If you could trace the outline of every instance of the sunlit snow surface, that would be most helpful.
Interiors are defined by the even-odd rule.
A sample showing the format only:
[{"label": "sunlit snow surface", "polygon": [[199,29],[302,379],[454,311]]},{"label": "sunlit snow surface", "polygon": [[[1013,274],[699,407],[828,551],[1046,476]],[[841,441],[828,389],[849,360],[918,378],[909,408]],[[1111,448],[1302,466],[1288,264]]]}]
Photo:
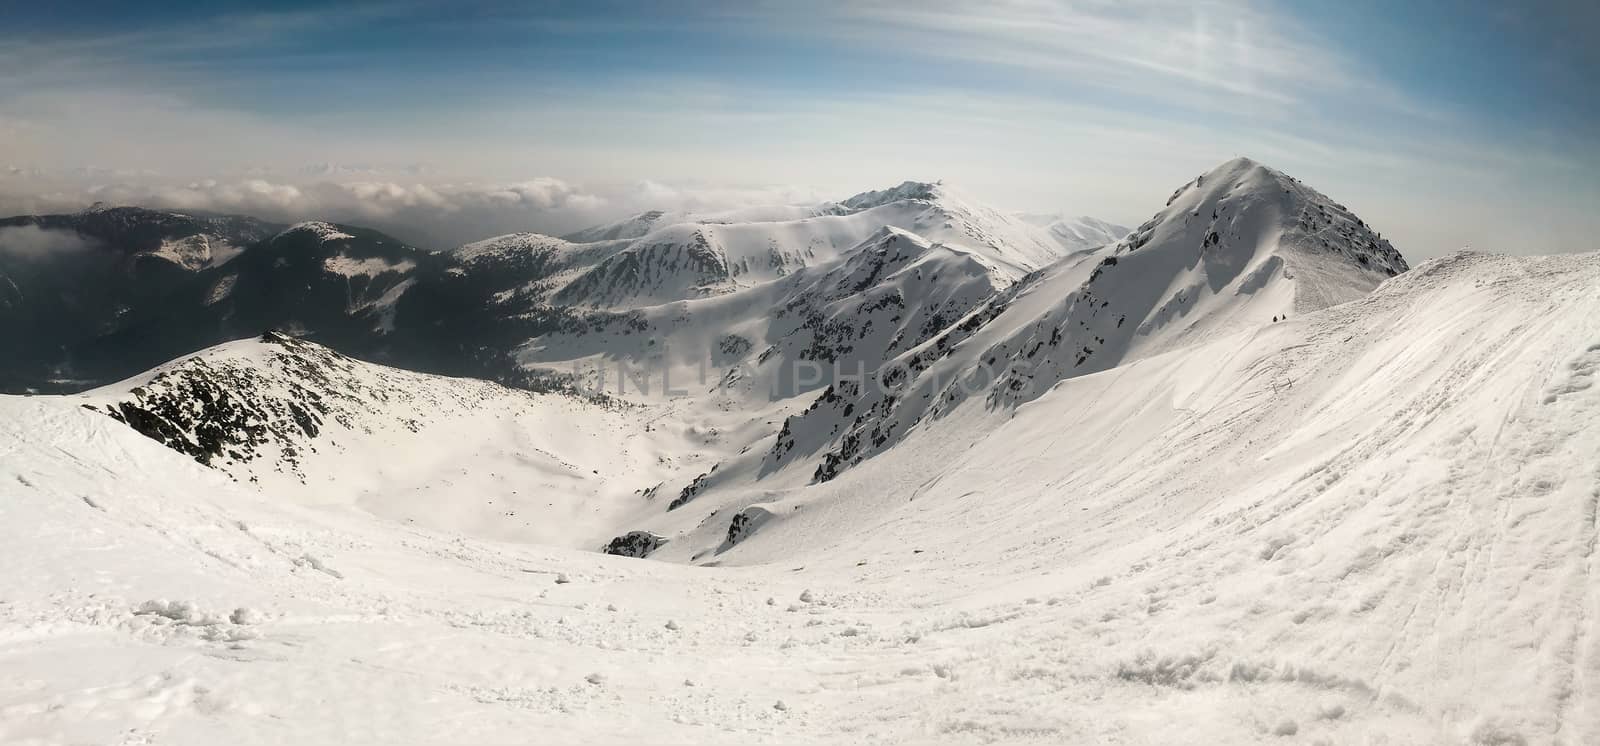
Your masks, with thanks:
[{"label": "sunlit snow surface", "polygon": [[[414,470],[412,485],[466,479],[477,493],[507,493],[486,471],[562,477],[601,466],[584,439],[611,438],[638,452],[604,473],[605,481],[652,482],[655,459],[691,453],[685,414],[660,405],[660,439],[600,406],[486,389],[430,394],[455,401],[418,428],[442,435],[407,447],[381,409],[304,463],[305,480],[275,477],[269,488],[234,481],[84,406],[113,395],[0,398],[0,564],[0,740],[79,743],[851,741],[1145,743],[1592,743],[1600,738],[1600,591],[1596,552],[1600,438],[1600,255],[1516,259],[1464,253],[1426,263],[1357,301],[1070,379],[1012,412],[992,412],[976,400],[827,484],[772,495],[773,520],[706,567],[493,540],[492,519],[458,492],[386,495],[372,465]],[[473,447],[520,434],[550,454],[526,464]],[[359,367],[351,375],[403,377],[416,391],[460,389],[463,383]],[[571,433],[518,430],[524,419],[562,408]],[[258,356],[264,343],[249,341],[211,355]]]},{"label": "sunlit snow surface", "polygon": [[[690,216],[649,213],[563,238],[514,233],[453,251],[456,277],[538,268],[536,286],[504,290],[619,315],[619,324],[563,324],[512,346],[524,370],[646,371],[678,384],[598,392],[554,384],[539,393],[379,366],[279,332],[221,344],[81,395],[0,398],[0,742],[86,743],[1016,742],[1158,744],[1312,743],[1583,744],[1600,742],[1600,387],[1600,254],[1521,259],[1463,252],[1414,267],[1346,208],[1284,174],[1239,158],[1183,186],[1139,228],[1000,213],[917,181],[833,203]],[[317,268],[354,288],[381,276],[391,283],[347,300],[391,333],[417,254],[339,251]],[[833,377],[785,381],[800,362],[905,371],[894,393]],[[352,234],[322,222],[290,228],[342,247]],[[249,286],[229,273],[204,296],[217,304]]]}]

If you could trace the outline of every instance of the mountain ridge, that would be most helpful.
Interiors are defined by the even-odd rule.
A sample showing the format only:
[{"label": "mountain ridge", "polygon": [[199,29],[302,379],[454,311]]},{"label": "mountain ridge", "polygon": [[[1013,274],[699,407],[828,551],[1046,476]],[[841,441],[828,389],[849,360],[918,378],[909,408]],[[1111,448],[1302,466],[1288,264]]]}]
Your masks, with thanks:
[{"label": "mountain ridge", "polygon": [[802,412],[788,417],[764,451],[747,453],[691,485],[695,497],[796,469],[810,484],[825,482],[901,442],[923,422],[943,418],[975,397],[988,409],[1011,411],[1068,380],[1359,298],[1406,267],[1403,258],[1356,219],[1332,220],[1344,209],[1314,190],[1294,188],[1288,177],[1246,159],[1225,163],[1179,189],[1163,209],[1122,242],[1072,255],[1007,287],[938,334],[904,352],[871,377],[836,381]]},{"label": "mountain ridge", "polygon": [[[633,329],[640,308],[742,292],[811,266],[839,261],[885,226],[917,231],[931,240],[978,251],[998,284],[1007,284],[1061,252],[1042,231],[1000,212],[951,200],[942,186],[932,200],[894,199],[859,209],[828,202],[807,207],[749,208],[692,217],[657,211],[568,236],[601,239],[585,243],[528,233],[492,237],[446,251],[424,252],[370,229],[313,220],[285,227],[241,217],[207,217],[103,204],[68,216],[18,217],[11,224],[108,236],[121,250],[162,271],[160,283],[147,283],[112,266],[103,270],[103,284],[131,291],[85,293],[66,282],[72,270],[0,257],[0,308],[8,309],[23,350],[0,373],[0,386],[10,390],[75,390],[124,377],[186,352],[272,328],[297,330],[361,358],[452,375],[471,375],[511,382],[530,379],[512,360],[517,347],[544,334],[598,327]],[[273,304],[261,292],[271,288],[294,289],[295,302]],[[128,239],[94,226],[120,227]],[[297,258],[319,253],[315,263]]]}]

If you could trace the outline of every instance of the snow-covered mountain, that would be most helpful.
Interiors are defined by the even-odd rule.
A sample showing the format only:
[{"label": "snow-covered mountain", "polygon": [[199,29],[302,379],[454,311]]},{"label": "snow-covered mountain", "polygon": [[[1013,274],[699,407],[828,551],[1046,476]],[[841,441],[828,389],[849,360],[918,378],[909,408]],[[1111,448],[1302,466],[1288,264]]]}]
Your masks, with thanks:
[{"label": "snow-covered mountain", "polygon": [[[708,463],[660,464],[696,450],[736,453],[758,430],[687,428],[697,401],[632,405],[611,432],[581,400],[374,368],[286,338],[236,343],[81,397],[0,397],[1,565],[9,570],[0,616],[0,660],[21,686],[0,691],[0,733],[13,740],[311,741],[628,740],[1222,743],[1589,743],[1600,735],[1596,668],[1596,449],[1600,447],[1600,254],[1520,258],[1458,253],[1379,282],[1385,257],[1360,240],[1327,247],[1294,230],[1254,232],[1243,216],[1212,244],[1262,260],[1329,262],[1324,272],[1275,272],[1269,296],[1230,296],[1245,308],[1162,325],[1123,346],[1123,364],[1063,378],[1017,407],[970,395],[878,455],[815,485],[809,469],[783,468],[739,487],[708,477],[686,503],[667,511],[672,482]],[[557,540],[493,533],[484,503],[536,481],[519,456],[551,470],[532,504],[633,475],[670,484],[624,497],[641,510],[604,518],[639,547],[665,540],[643,561],[598,553],[598,521]],[[105,405],[135,402],[152,411],[198,412],[206,398],[260,413],[215,421],[282,425],[257,458],[206,467],[106,414]],[[1207,265],[1200,253],[1213,226],[1191,236],[1171,214],[1142,243],[1083,258],[1075,291],[1052,296],[1027,281],[1004,308],[1035,302],[1046,315],[1119,270],[1167,268],[1144,251],[1191,253],[1166,285],[1226,277],[1210,295],[1237,290],[1253,262]],[[438,448],[428,500],[409,497],[397,472],[352,507],[338,484],[426,459]],[[304,384],[328,406],[314,437],[269,403],[312,401],[291,386]],[[1247,217],[1264,204],[1235,187],[1276,179],[1245,167],[1212,197]],[[285,441],[317,449],[298,459],[301,479],[260,470]],[[1368,277],[1375,290],[1319,311],[1299,307]],[[532,441],[478,454],[513,431],[494,417],[521,422]],[[1009,343],[1026,324],[1007,323],[980,347]],[[415,406],[430,410],[414,432],[396,424]],[[557,535],[567,517],[548,509],[535,521]],[[615,439],[631,450],[623,466],[606,461]]]},{"label": "snow-covered mountain", "polygon": [[1067,251],[1079,251],[1091,249],[1119,241],[1130,233],[1128,228],[1091,217],[1048,214],[1021,214],[1020,218],[1034,225],[1042,227]]},{"label": "snow-covered mountain", "polygon": [[1179,189],[1163,210],[1120,243],[1071,256],[1014,284],[870,375],[834,381],[806,410],[786,419],[768,447],[747,452],[685,488],[684,498],[724,489],[742,495],[746,483],[786,471],[819,483],[902,441],[925,420],[942,418],[974,398],[990,408],[1009,410],[1034,399],[1065,381],[1359,298],[1407,267],[1398,253],[1337,204],[1279,172],[1242,158],[1225,164]]},{"label": "snow-covered mountain", "polygon": [[[240,217],[204,218],[133,208],[98,208],[72,215],[13,219],[12,230],[42,230],[56,244],[51,251],[20,253],[0,250],[0,274],[6,275],[18,301],[0,315],[0,332],[16,342],[16,354],[0,364],[0,385],[16,390],[75,390],[123,377],[220,341],[255,335],[270,327],[288,329],[364,353],[379,349],[393,325],[397,301],[413,283],[426,255],[383,234],[356,227],[310,222],[284,228]],[[8,242],[7,228],[0,228],[0,249]]]},{"label": "snow-covered mountain", "polygon": [[813,217],[849,213],[849,209],[831,201],[814,204],[797,204],[754,205],[720,211],[700,212],[669,212],[661,210],[652,210],[564,235],[563,239],[573,243],[594,243],[642,238],[658,228],[680,224],[710,224],[723,225],[743,223],[767,223],[795,221]]},{"label": "snow-covered mountain", "polygon": [[273,228],[230,259],[202,261],[198,245],[157,258],[176,277],[159,304],[136,303],[73,341],[74,364],[96,349],[108,369],[204,339],[121,381],[67,396],[0,396],[1,666],[23,686],[0,686],[0,739],[28,741],[749,741],[1241,743],[1588,743],[1600,738],[1599,616],[1600,425],[1600,254],[1524,258],[1458,253],[1415,268],[1351,211],[1285,174],[1240,158],[1184,184],[1136,231],[997,213],[936,184],[912,182],[818,206],[753,208],[715,216],[656,214],[562,237],[517,233],[431,254],[356,227],[318,223]]},{"label": "snow-covered mountain", "polygon": [[[943,184],[907,182],[896,187],[806,208],[751,208],[711,215],[650,214],[559,239],[528,234],[499,237],[454,251],[458,264],[439,287],[472,288],[478,299],[454,298],[451,307],[492,306],[499,321],[488,322],[497,330],[480,348],[511,351],[513,370],[565,377],[574,369],[598,367],[612,377],[620,366],[641,367],[705,389],[720,381],[747,392],[774,392],[777,399],[831,383],[836,370],[874,369],[886,359],[926,339],[1000,289],[1068,252],[1044,230],[1015,217],[974,203]],[[402,300],[402,318],[407,303],[437,291],[426,281]],[[481,318],[452,338],[484,338]],[[821,375],[796,375],[796,363],[823,364]],[[904,262],[934,252],[909,273],[896,274]],[[855,276],[863,267],[875,275]]]},{"label": "snow-covered mountain", "polygon": [[[132,312],[165,303],[167,298],[201,282],[195,278],[229,263],[247,247],[278,232],[282,227],[243,217],[196,216],[126,207],[114,208],[98,205],[82,212],[62,215],[14,217],[0,220],[0,337],[5,340],[6,354],[0,362],[0,390],[72,390],[94,380],[100,371],[76,364],[75,348],[84,340],[113,333]],[[127,360],[129,374],[194,348],[181,347]]]},{"label": "snow-covered mountain", "polygon": [[[973,204],[943,184],[910,182],[815,207],[798,219],[790,210],[741,211],[746,223],[676,222],[664,213],[625,223],[645,233],[629,239],[621,224],[597,228],[585,243],[535,234],[504,235],[442,253],[426,254],[358,228],[311,222],[283,230],[225,267],[202,272],[187,301],[125,324],[119,352],[159,335],[171,356],[216,328],[285,327],[372,360],[456,375],[478,375],[541,390],[612,389],[624,399],[648,403],[670,398],[770,409],[781,425],[754,428],[747,448],[719,471],[671,486],[679,506],[692,496],[786,471],[823,481],[899,441],[928,417],[939,418],[973,397],[1002,409],[1032,400],[1059,382],[1359,297],[1406,266],[1399,254],[1344,208],[1288,176],[1238,158],[1178,189],[1155,216],[1117,243],[1070,252],[1025,220]],[[768,264],[751,265],[757,247],[766,247]],[[841,243],[876,226],[854,246]]]},{"label": "snow-covered mountain", "polygon": [[198,215],[151,210],[137,207],[116,207],[97,203],[81,212],[63,215],[25,216],[0,219],[0,232],[9,228],[30,228],[47,232],[68,232],[85,241],[87,247],[114,254],[130,265],[148,265],[156,261],[194,272],[225,263],[246,247],[279,231],[282,227],[249,217]]},{"label": "snow-covered mountain", "polygon": [[[547,380],[545,372],[523,370],[516,362],[519,349],[549,334],[640,333],[645,308],[747,292],[812,267],[831,267],[889,227],[972,256],[991,276],[990,285],[1005,286],[1067,251],[1042,227],[977,204],[942,184],[911,183],[817,205],[750,207],[720,213],[674,214],[656,211],[560,238],[524,233],[491,238],[445,252],[421,252],[374,231],[313,221],[286,229],[245,218],[197,217],[133,208],[96,208],[77,215],[16,218],[9,223],[99,242],[119,263],[170,267],[158,281],[109,270],[104,283],[68,282],[83,274],[84,259],[76,252],[57,252],[45,263],[0,251],[0,307],[21,352],[0,367],[0,384],[11,390],[72,390],[125,377],[184,353],[272,328],[286,329],[361,357],[414,369],[520,383]],[[746,303],[751,314],[771,310]]]},{"label": "snow-covered mountain", "polygon": [[908,182],[891,189],[860,194],[838,203],[773,212],[740,211],[737,223],[727,215],[682,217],[650,212],[631,220],[574,234],[571,238],[615,237],[631,243],[562,287],[552,298],[559,305],[605,308],[633,308],[733,292],[785,276],[801,268],[835,261],[885,227],[901,229],[933,242],[947,244],[981,256],[1000,283],[1007,283],[1058,258],[1064,251],[1047,232],[1020,219],[974,203],[943,184]]},{"label": "snow-covered mountain", "polygon": [[[755,493],[827,481],[974,401],[989,411],[1010,411],[1066,381],[1359,298],[1406,266],[1402,257],[1341,206],[1280,172],[1239,158],[1181,187],[1153,218],[1119,242],[1070,253],[1025,275],[1027,235],[1004,232],[1026,222],[970,205],[939,184],[910,183],[852,197],[813,216],[767,222],[654,224],[643,236],[582,243],[536,234],[504,235],[440,254],[423,254],[341,226],[311,222],[285,230],[235,264],[281,270],[314,263],[317,277],[343,280],[345,293],[334,302],[281,287],[272,271],[247,280],[251,292],[286,301],[301,316],[325,307],[347,322],[341,338],[359,355],[403,361],[455,358],[454,362],[412,367],[468,374],[490,371],[510,383],[552,392],[609,391],[620,401],[707,418],[694,427],[729,433],[716,447],[675,451],[674,465],[629,490],[648,497],[607,531],[682,534],[680,507],[742,515]],[[793,271],[769,264],[770,278],[745,286],[729,268],[729,247],[779,246],[798,237],[826,250],[792,253]],[[288,443],[248,470],[250,479],[269,472],[301,473],[296,456],[316,449],[307,443]],[[225,395],[190,387],[168,409],[202,412]],[[207,301],[238,313],[236,282],[218,280]],[[858,231],[867,219],[887,223],[853,247],[831,244]],[[341,327],[325,317],[314,324],[320,340]],[[313,382],[278,383],[278,391],[313,392]],[[663,302],[640,308],[595,308],[646,299]],[[234,409],[292,412],[283,402]],[[429,398],[419,394],[397,398],[401,411]],[[678,241],[689,234],[704,239],[693,254]],[[360,424],[363,431],[392,431],[392,423]],[[892,225],[913,224],[944,242]],[[250,317],[268,323],[277,317],[257,310]],[[229,381],[255,380],[251,374],[228,373]],[[743,518],[738,534],[756,528]]]},{"label": "snow-covered mountain", "polygon": [[616,221],[591,227],[562,236],[561,238],[572,243],[590,243],[608,241],[637,239],[649,233],[662,222],[667,214],[662,210],[651,210]]},{"label": "snow-covered mountain", "polygon": [[983,255],[948,245],[934,244],[903,230],[888,227],[846,252],[843,259],[800,269],[782,278],[741,291],[708,298],[675,302],[633,312],[630,325],[615,325],[605,330],[586,327],[544,334],[520,348],[516,359],[525,369],[590,372],[609,380],[587,380],[591,386],[614,389],[619,370],[626,369],[657,379],[655,392],[638,385],[622,394],[652,398],[661,394],[662,377],[699,396],[720,395],[752,401],[779,400],[828,385],[837,373],[873,371],[900,352],[920,344],[992,296],[1000,286],[992,264]]},{"label": "snow-covered mountain", "polygon": [[492,539],[594,548],[611,538],[610,528],[635,508],[642,491],[696,462],[692,457],[662,460],[661,455],[705,447],[705,441],[673,430],[651,430],[646,412],[605,398],[532,393],[481,380],[439,377],[366,363],[277,331],[257,338],[228,343],[184,357],[125,381],[67,398],[89,411],[102,413],[170,449],[266,493],[324,506],[351,506],[400,523]]}]

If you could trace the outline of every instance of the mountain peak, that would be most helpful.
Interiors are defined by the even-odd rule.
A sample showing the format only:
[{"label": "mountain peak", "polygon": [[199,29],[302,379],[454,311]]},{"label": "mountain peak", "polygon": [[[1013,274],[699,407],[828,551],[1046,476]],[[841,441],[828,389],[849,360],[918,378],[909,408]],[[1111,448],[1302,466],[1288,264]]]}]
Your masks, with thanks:
[{"label": "mountain peak", "polygon": [[887,245],[903,239],[910,240],[923,245],[928,245],[928,241],[915,233],[893,225],[886,225],[881,227],[862,243],[862,246],[878,246]]},{"label": "mountain peak", "polygon": [[97,201],[75,214],[83,218],[98,218],[102,219],[109,217],[130,220],[151,220],[158,221],[176,219],[189,219],[191,215],[170,210],[158,209],[127,205],[119,205],[103,201]]},{"label": "mountain peak", "polygon": [[[1116,248],[1118,254],[1148,249],[1153,246],[1176,247],[1181,251],[1198,250],[1208,264],[1250,262],[1268,255],[1294,256],[1301,262],[1338,257],[1358,271],[1377,278],[1371,283],[1359,282],[1359,295],[1371,290],[1371,284],[1409,269],[1405,260],[1393,246],[1346,207],[1291,176],[1248,158],[1240,157],[1228,161],[1178,188],[1168,199],[1166,207],[1124,239]],[[1339,293],[1340,302],[1355,297],[1349,293]]]},{"label": "mountain peak", "polygon": [[649,210],[619,220],[590,227],[560,236],[563,240],[573,243],[588,243],[604,241],[637,239],[660,227],[667,214],[664,210]]},{"label": "mountain peak", "polygon": [[336,225],[325,221],[305,221],[291,226],[277,235],[274,240],[297,233],[306,233],[314,236],[324,243],[333,240],[354,238],[354,236],[346,232]]},{"label": "mountain peak", "polygon": [[519,232],[492,237],[463,245],[448,252],[458,260],[469,261],[490,257],[507,257],[527,253],[560,248],[569,245],[567,241],[544,234],[529,232]]},{"label": "mountain peak", "polygon": [[980,391],[988,406],[1016,406],[1042,396],[1061,381],[1090,374],[1360,298],[1407,267],[1396,251],[1342,206],[1288,176],[1245,158],[1229,161],[1179,188],[1164,208],[1122,241],[1062,259],[1026,277],[942,334],[902,354],[909,382],[895,393],[858,387],[830,392],[788,428],[790,433],[804,432],[809,442],[797,447],[793,438],[780,440],[770,455],[776,468],[793,453],[822,454],[812,478],[820,483],[893,444],[928,417],[940,417]]},{"label": "mountain peak", "polygon": [[1214,169],[1213,172],[1233,170],[1247,170],[1253,168],[1264,168],[1275,171],[1269,167],[1262,163],[1246,156],[1237,156],[1224,162]]},{"label": "mountain peak", "polygon": [[860,193],[845,200],[840,204],[853,209],[862,210],[904,200],[919,200],[930,201],[938,198],[942,195],[944,185],[943,181],[921,182],[907,180],[896,186],[885,189]]}]

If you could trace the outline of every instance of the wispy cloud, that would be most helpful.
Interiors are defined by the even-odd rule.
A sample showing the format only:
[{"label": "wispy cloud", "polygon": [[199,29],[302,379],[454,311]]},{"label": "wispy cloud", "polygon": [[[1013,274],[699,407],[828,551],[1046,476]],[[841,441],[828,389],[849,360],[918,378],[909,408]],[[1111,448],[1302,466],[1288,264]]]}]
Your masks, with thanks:
[{"label": "wispy cloud", "polygon": [[[375,227],[426,247],[445,248],[499,234],[529,230],[557,234],[654,208],[675,213],[712,212],[754,205],[809,204],[843,196],[795,186],[738,186],[642,181],[586,188],[552,177],[536,177],[508,183],[433,183],[367,180],[286,182],[257,178],[166,184],[157,176],[102,172],[40,173],[17,169],[0,171],[0,215],[73,212],[97,202],[206,213],[242,214],[283,222],[317,219]],[[41,245],[41,236],[13,236],[19,250]],[[113,180],[84,186],[94,176]]]},{"label": "wispy cloud", "polygon": [[[995,0],[819,0],[808,4],[730,0],[677,4],[473,4],[465,8],[405,2],[175,19],[128,28],[63,25],[67,32],[14,34],[0,41],[0,165],[1,208],[35,210],[98,198],[175,207],[364,221],[444,243],[513,230],[558,231],[644,209],[716,210],[741,204],[833,197],[912,179],[948,178],[1004,208],[1082,212],[1134,223],[1175,184],[1233,154],[1258,157],[1320,185],[1377,223],[1400,222],[1395,238],[1415,255],[1446,250],[1464,233],[1509,236],[1489,216],[1559,205],[1559,240],[1570,245],[1591,225],[1569,206],[1600,197],[1591,175],[1600,165],[1595,139],[1555,122],[1494,136],[1470,126],[1473,113],[1420,91],[1282,6],[1242,0]],[[441,45],[424,56],[411,45]]]},{"label": "wispy cloud", "polygon": [[1253,3],[1224,0],[1137,0],[1113,3],[1096,0],[1000,0],[983,4],[950,0],[867,0],[809,5],[783,20],[808,33],[829,34],[847,43],[895,50],[911,57],[949,58],[973,65],[1004,66],[1019,74],[1041,74],[1124,93],[1193,99],[1195,94],[1226,97],[1235,105],[1242,101],[1282,106],[1302,100],[1306,91],[1353,87],[1364,83],[1352,62],[1319,43],[1317,37],[1282,14],[1269,12]]}]

